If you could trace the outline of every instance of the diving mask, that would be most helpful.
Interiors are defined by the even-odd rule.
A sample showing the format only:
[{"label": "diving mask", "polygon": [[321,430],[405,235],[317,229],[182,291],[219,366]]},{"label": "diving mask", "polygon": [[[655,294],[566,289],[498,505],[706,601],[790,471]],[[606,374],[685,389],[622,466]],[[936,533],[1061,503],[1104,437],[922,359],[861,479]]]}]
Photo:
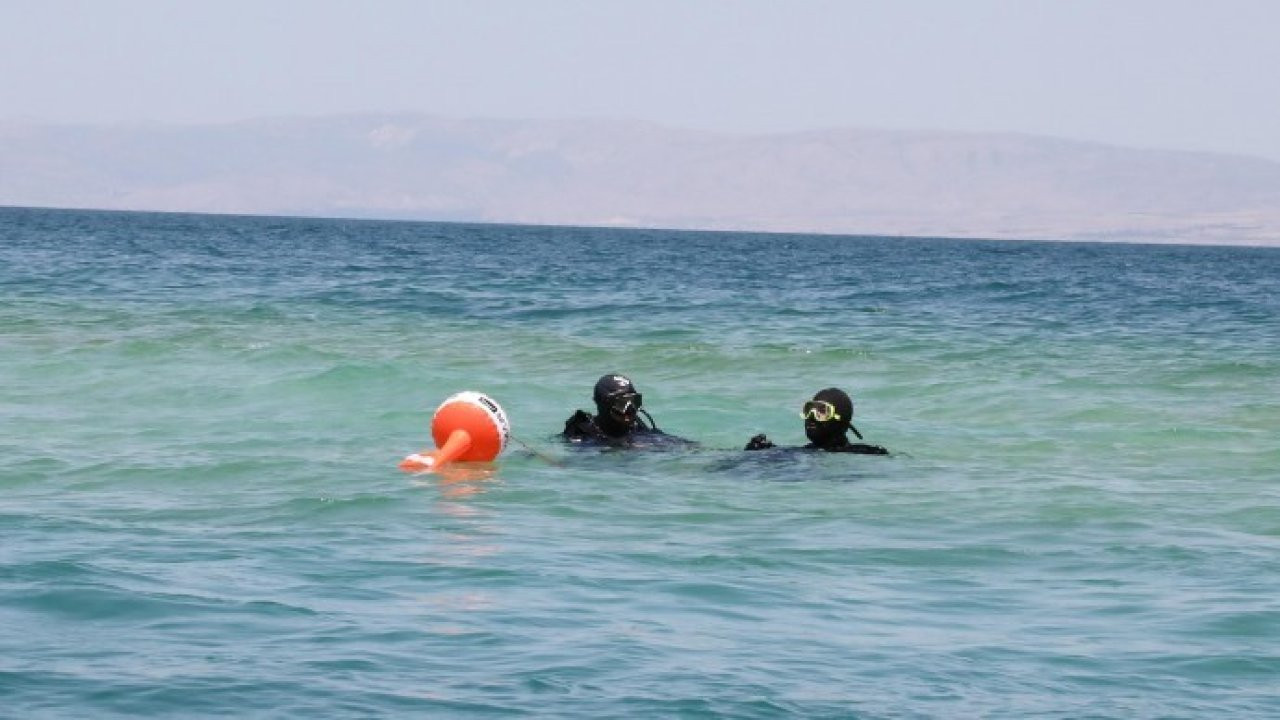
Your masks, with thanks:
[{"label": "diving mask", "polygon": [[840,416],[835,407],[831,402],[812,400],[805,403],[801,412],[801,418],[807,420],[811,419],[817,422],[826,422],[834,420],[838,421],[844,419]]}]

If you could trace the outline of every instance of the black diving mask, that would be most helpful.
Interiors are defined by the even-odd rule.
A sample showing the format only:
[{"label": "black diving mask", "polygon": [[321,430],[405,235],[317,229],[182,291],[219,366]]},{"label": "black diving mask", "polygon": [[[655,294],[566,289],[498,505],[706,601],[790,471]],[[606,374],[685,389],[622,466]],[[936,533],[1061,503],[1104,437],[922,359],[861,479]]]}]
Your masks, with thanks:
[{"label": "black diving mask", "polygon": [[617,418],[634,418],[638,413],[642,405],[642,395],[639,393],[623,393],[607,398],[606,403],[610,414]]}]

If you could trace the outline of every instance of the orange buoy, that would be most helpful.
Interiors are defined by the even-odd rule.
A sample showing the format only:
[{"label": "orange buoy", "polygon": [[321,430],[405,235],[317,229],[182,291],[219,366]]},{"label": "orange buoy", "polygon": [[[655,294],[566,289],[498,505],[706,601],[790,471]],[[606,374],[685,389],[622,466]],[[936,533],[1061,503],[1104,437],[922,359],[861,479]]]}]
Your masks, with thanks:
[{"label": "orange buoy", "polygon": [[510,425],[504,411],[491,397],[475,391],[464,391],[448,397],[437,409],[432,419],[431,430],[437,449],[409,455],[398,465],[401,469],[413,472],[430,471],[452,461],[473,462],[490,462],[504,450],[510,435]]}]

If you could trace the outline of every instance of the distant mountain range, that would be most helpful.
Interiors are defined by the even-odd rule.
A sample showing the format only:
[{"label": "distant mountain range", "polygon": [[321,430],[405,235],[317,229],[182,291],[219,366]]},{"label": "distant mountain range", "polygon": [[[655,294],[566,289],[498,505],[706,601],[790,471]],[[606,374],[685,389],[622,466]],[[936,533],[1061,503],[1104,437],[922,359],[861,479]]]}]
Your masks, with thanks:
[{"label": "distant mountain range", "polygon": [[218,125],[75,126],[0,122],[0,205],[553,224],[814,232],[852,234],[1280,245],[1280,163],[1249,157],[1119,147],[1025,135],[844,129],[752,136],[693,131],[628,121],[460,120],[416,115],[265,119]]}]

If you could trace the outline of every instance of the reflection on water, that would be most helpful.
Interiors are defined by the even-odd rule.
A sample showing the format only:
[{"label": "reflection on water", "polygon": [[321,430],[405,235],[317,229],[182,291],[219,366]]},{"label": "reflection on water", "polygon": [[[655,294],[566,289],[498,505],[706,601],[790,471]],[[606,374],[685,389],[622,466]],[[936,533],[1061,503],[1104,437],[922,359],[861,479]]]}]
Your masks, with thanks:
[{"label": "reflection on water", "polygon": [[453,499],[458,499],[484,493],[488,483],[496,481],[496,470],[492,463],[450,463],[429,472],[413,473],[411,481],[416,485],[422,487],[438,487],[443,497]]},{"label": "reflection on water", "polygon": [[495,540],[501,537],[501,531],[491,508],[477,506],[474,501],[498,479],[493,463],[450,463],[433,472],[415,473],[410,478],[414,485],[440,494],[433,505],[435,519],[426,538],[427,548],[421,560],[425,565],[449,571],[444,587],[436,592],[415,597],[432,621],[422,629],[437,635],[464,635],[475,631],[469,616],[501,609],[494,595],[476,584],[471,572],[491,567],[502,554],[503,546]]},{"label": "reflection on water", "polygon": [[485,493],[498,479],[496,468],[492,463],[450,463],[430,472],[414,473],[410,480],[415,486],[432,489],[439,492],[439,499],[434,505],[437,515],[442,521],[434,537],[439,541],[432,544],[430,554],[423,559],[429,564],[450,567],[475,566],[477,559],[498,554],[502,547],[492,541],[501,534],[491,509],[477,507],[471,500]]}]

